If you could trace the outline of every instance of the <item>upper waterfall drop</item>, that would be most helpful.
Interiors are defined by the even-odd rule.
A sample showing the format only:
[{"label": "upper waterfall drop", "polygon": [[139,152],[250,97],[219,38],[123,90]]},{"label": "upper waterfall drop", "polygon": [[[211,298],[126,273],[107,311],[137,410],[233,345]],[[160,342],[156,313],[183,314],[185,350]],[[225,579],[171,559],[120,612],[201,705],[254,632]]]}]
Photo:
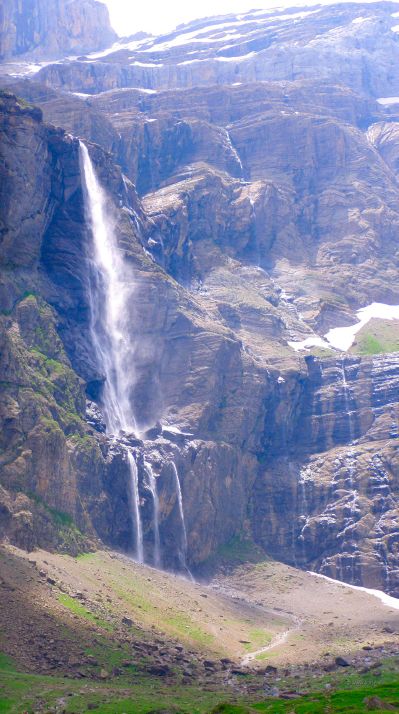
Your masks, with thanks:
[{"label": "upper waterfall drop", "polygon": [[[112,218],[107,210],[107,196],[98,180],[86,144],[79,142],[82,174],[83,178],[86,219],[92,234],[92,253],[89,257],[90,269],[90,324],[91,336],[98,362],[104,372],[105,380],[102,395],[102,403],[107,430],[116,437],[126,431],[134,432],[137,428],[132,401],[132,394],[135,382],[134,365],[134,348],[129,337],[131,325],[129,304],[134,293],[134,281],[122,258],[119,248]],[[141,521],[137,466],[132,451],[126,448],[130,474],[130,480],[128,497],[135,541],[134,545],[138,562],[143,562],[144,558],[142,521]]]},{"label": "upper waterfall drop", "polygon": [[128,274],[120,253],[112,219],[107,211],[107,197],[98,180],[86,145],[80,142],[81,159],[86,193],[85,207],[87,220],[91,228],[93,241],[92,246],[90,286],[91,333],[93,343],[100,363],[104,370],[106,378],[102,398],[105,418],[108,429],[116,435],[122,430],[134,431],[137,427],[132,405],[132,392],[134,385],[134,351],[129,336],[130,321],[129,316],[129,302],[134,291],[133,277]]}]

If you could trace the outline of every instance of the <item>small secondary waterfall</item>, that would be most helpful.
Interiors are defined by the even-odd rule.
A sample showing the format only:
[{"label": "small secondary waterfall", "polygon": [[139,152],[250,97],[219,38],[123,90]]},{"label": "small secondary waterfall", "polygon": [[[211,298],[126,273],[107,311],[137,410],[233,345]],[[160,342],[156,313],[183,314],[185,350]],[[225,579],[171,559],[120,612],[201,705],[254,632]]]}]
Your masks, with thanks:
[{"label": "small secondary waterfall", "polygon": [[[92,245],[90,285],[91,337],[99,363],[104,371],[105,379],[102,396],[104,415],[108,431],[116,437],[122,433],[136,431],[136,423],[132,406],[132,393],[134,385],[134,373],[133,348],[129,336],[131,327],[129,305],[134,287],[132,278],[127,271],[120,252],[112,220],[107,211],[107,197],[97,178],[87,147],[80,141],[81,168],[84,181],[86,219],[91,229],[92,237]],[[137,466],[132,452],[126,447],[126,453],[130,471],[130,481],[129,502],[135,541],[136,558],[139,562],[143,562],[143,536],[140,509]]]},{"label": "small secondary waterfall", "polygon": [[233,145],[231,139],[230,134],[228,130],[222,127],[222,131],[226,139],[226,142],[231,151],[232,154],[236,160],[242,173],[243,173],[243,167],[241,159],[236,149]]},{"label": "small secondary waterfall", "polygon": [[342,378],[343,389],[345,406],[345,410],[348,416],[348,420],[350,443],[354,440],[354,432],[352,418],[352,413],[350,409],[350,391],[347,382],[346,378],[345,365],[345,359],[341,359],[340,366]]},{"label": "small secondary waterfall", "polygon": [[148,477],[148,483],[150,491],[152,495],[153,503],[153,513],[154,541],[154,566],[157,568],[162,568],[161,546],[160,542],[159,521],[159,500],[157,490],[157,482],[151,464],[144,462],[146,473]]},{"label": "small secondary waterfall", "polygon": [[191,579],[194,579],[187,565],[187,548],[188,550],[187,532],[185,522],[182,493],[180,481],[177,468],[174,462],[170,462],[171,464],[175,479],[176,491],[177,498],[180,518],[181,524],[181,529],[182,539],[181,548],[179,552],[179,557],[182,568],[186,571]]},{"label": "small secondary waterfall", "polygon": [[131,477],[130,484],[130,491],[129,495],[130,499],[130,508],[131,512],[134,516],[132,519],[135,531],[136,558],[140,563],[144,563],[144,557],[143,538],[142,525],[140,513],[140,504],[138,484],[138,469],[132,452],[128,450],[127,454]]}]

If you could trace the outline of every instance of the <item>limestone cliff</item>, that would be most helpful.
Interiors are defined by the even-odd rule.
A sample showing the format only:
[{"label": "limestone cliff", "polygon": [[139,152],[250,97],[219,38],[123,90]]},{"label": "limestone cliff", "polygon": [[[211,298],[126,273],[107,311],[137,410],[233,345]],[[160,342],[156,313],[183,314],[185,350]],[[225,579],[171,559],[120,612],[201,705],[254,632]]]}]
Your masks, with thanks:
[{"label": "limestone cliff", "polygon": [[41,70],[40,77],[52,86],[63,87],[75,91],[93,93],[120,88],[133,87],[154,90],[268,81],[292,81],[300,79],[315,79],[330,83],[339,82],[369,96],[384,97],[399,94],[399,85],[396,70],[399,54],[396,13],[399,9],[398,2],[374,2],[369,4],[343,3],[335,5],[255,11],[237,15],[204,19],[181,26],[167,35],[118,44],[100,57],[80,58],[75,62],[49,66]]},{"label": "limestone cliff", "polygon": [[14,0],[3,0],[0,12],[0,60],[18,58],[27,53],[33,53],[35,57],[54,58],[64,56],[69,53],[78,53],[99,50],[110,45],[117,38],[109,23],[108,10],[104,4],[95,0],[24,0],[18,3]]}]

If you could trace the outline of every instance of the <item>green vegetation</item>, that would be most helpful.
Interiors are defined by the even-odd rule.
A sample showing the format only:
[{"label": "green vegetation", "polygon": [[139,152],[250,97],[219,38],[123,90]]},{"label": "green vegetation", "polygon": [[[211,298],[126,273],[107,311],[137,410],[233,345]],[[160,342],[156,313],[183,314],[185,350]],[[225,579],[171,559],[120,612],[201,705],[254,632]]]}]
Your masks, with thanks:
[{"label": "green vegetation", "polygon": [[246,563],[257,563],[261,561],[265,561],[267,557],[262,549],[245,535],[241,533],[236,535],[229,541],[225,544],[219,547],[217,551],[207,563],[207,567],[211,569],[221,564],[227,564],[234,566]]},{"label": "green vegetation", "polygon": [[30,492],[26,495],[31,499],[38,505],[42,506],[50,515],[54,523],[60,526],[77,528],[73,521],[72,517],[68,514],[57,510],[50,507],[40,496],[35,493]]},{"label": "green vegetation", "polygon": [[181,613],[177,613],[172,617],[166,617],[164,621],[165,626],[168,630],[169,628],[180,637],[188,638],[201,645],[208,646],[214,642],[215,638],[212,634],[203,630],[198,625],[193,623],[188,616],[186,616]]},{"label": "green vegetation", "polygon": [[373,319],[360,331],[356,337],[355,343],[352,347],[351,352],[362,355],[374,355],[399,351],[399,326],[396,320],[389,321],[377,319]]},{"label": "green vegetation", "polygon": [[61,594],[57,597],[60,603],[74,614],[100,627],[105,630],[110,631],[114,629],[113,625],[94,614],[78,601],[67,594]]},{"label": "green vegetation", "polygon": [[[399,678],[396,683],[392,684],[370,687],[363,687],[350,691],[338,691],[331,694],[317,695],[309,695],[290,703],[278,701],[272,704],[267,702],[254,705],[255,711],[262,712],[273,712],[273,714],[277,714],[295,711],[295,714],[364,714],[366,710],[364,700],[368,698],[376,697],[380,700],[396,707],[399,707]],[[379,706],[376,708],[371,708],[371,711],[384,710]]]},{"label": "green vegetation", "polygon": [[263,629],[259,628],[249,628],[247,635],[248,642],[244,644],[244,649],[248,652],[253,652],[254,650],[258,650],[269,645],[273,638],[271,634]]},{"label": "green vegetation", "polygon": [[[133,667],[127,667],[121,677],[114,677],[105,682],[91,680],[89,685],[81,680],[27,674],[19,672],[11,660],[0,653],[0,714],[19,714],[26,712],[54,710],[60,701],[66,714],[83,714],[92,709],[99,714],[149,714],[159,709],[171,711],[177,714],[253,714],[265,712],[272,714],[362,714],[367,710],[364,701],[373,697],[399,708],[399,674],[390,666],[385,665],[379,680],[371,674],[364,676],[343,674],[327,691],[328,677],[318,681],[311,680],[311,692],[294,700],[254,696],[252,702],[245,697],[232,693],[207,691],[200,686],[180,684],[178,676],[166,681],[139,672]],[[108,655],[108,669],[120,665],[128,653],[123,648],[119,653],[116,649]],[[104,662],[102,643],[98,643],[98,649],[86,652]],[[307,688],[302,681],[300,688]]]}]

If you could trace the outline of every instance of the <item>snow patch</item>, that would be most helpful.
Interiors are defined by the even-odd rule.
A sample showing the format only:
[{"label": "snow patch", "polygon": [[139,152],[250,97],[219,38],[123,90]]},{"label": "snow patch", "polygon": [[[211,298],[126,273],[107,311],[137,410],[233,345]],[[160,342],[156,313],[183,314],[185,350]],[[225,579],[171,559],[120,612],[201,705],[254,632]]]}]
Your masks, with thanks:
[{"label": "snow patch", "polygon": [[164,66],[162,64],[150,63],[145,63],[138,61],[134,61],[130,63],[130,66],[136,66],[148,68],[160,67]]},{"label": "snow patch", "polygon": [[215,57],[214,59],[221,62],[240,62],[244,60],[246,60],[256,55],[256,53],[255,52],[251,52],[247,54],[242,56],[222,57]]},{"label": "snow patch", "polygon": [[381,104],[382,105],[390,105],[399,103],[399,97],[385,97],[377,99],[377,102]]},{"label": "snow patch", "polygon": [[308,573],[317,577],[342,586],[348,588],[365,593],[378,598],[384,605],[393,609],[399,610],[399,599],[391,596],[382,591],[353,585],[336,580],[324,575],[310,571]]},{"label": "snow patch", "polygon": [[332,329],[325,335],[325,339],[334,347],[342,351],[347,351],[352,345],[355,339],[356,334],[373,318],[388,320],[399,319],[399,306],[392,306],[379,303],[373,303],[357,311],[359,322],[354,325],[346,327]]},{"label": "snow patch", "polygon": [[330,349],[330,345],[320,337],[316,336],[311,336],[300,342],[290,341],[289,340],[288,345],[296,351],[304,350],[310,347],[320,347]]},{"label": "snow patch", "polygon": [[309,337],[302,341],[289,341],[288,345],[296,351],[305,350],[312,347],[320,347],[329,349],[333,348],[344,352],[348,351],[353,344],[357,333],[372,319],[391,320],[399,320],[399,306],[393,306],[380,303],[373,303],[357,311],[358,322],[353,325],[344,327],[334,328],[324,335],[324,339],[316,335]]}]

